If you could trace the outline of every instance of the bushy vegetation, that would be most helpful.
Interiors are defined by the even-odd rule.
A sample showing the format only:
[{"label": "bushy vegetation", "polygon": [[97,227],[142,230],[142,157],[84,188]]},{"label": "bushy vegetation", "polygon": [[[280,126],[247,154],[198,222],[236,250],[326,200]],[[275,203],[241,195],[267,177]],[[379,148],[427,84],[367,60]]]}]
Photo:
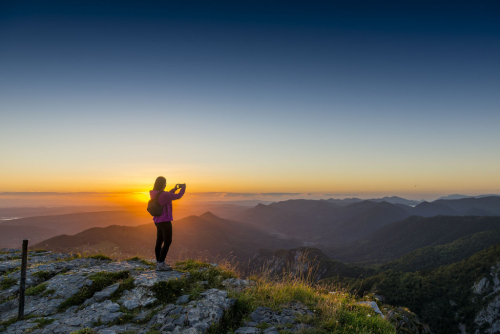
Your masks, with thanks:
[{"label": "bushy vegetation", "polygon": [[0,283],[0,291],[2,291],[8,289],[16,283],[16,280],[10,277],[4,276],[3,280]]},{"label": "bushy vegetation", "polygon": [[68,308],[75,305],[81,305],[85,300],[90,298],[97,292],[102,290],[106,287],[111,285],[119,281],[127,279],[130,275],[128,271],[123,271],[114,273],[106,272],[100,272],[87,277],[94,282],[89,286],[84,286],[78,293],[67,299],[58,307],[60,312],[64,311]]},{"label": "bushy vegetation", "polygon": [[47,286],[47,283],[43,283],[36,286],[28,288],[25,293],[28,296],[33,296],[38,295],[42,293],[46,290]]},{"label": "bushy vegetation", "polygon": [[484,277],[489,277],[492,266],[496,265],[500,260],[500,245],[495,245],[460,262],[430,270],[408,273],[393,270],[389,270],[379,274],[357,282],[351,287],[361,294],[367,291],[375,292],[384,295],[388,304],[406,306],[414,312],[437,333],[448,333],[458,331],[459,322],[465,324],[468,330],[474,328],[474,318],[478,311],[491,301],[494,296],[474,299],[472,288],[475,282]]},{"label": "bushy vegetation", "polygon": [[43,281],[45,281],[53,277],[56,274],[53,274],[47,271],[41,270],[39,271],[34,272],[30,275],[40,278]]}]

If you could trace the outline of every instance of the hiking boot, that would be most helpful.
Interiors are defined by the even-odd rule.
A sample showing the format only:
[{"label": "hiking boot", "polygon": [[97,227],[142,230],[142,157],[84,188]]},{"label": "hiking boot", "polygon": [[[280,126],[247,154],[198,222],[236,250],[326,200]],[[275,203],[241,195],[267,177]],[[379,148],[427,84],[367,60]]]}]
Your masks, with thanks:
[{"label": "hiking boot", "polygon": [[171,267],[165,263],[164,262],[162,263],[158,263],[156,267],[156,271],[171,271],[172,269],[172,267]]}]

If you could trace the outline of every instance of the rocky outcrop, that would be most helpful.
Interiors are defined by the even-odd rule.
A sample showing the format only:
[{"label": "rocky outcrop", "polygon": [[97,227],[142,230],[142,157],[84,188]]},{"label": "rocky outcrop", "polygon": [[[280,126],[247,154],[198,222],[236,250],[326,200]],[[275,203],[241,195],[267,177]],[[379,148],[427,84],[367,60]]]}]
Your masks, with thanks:
[{"label": "rocky outcrop", "polygon": [[301,329],[311,327],[310,325],[305,325],[299,322],[297,318],[300,316],[306,316],[313,317],[315,314],[304,305],[298,302],[295,302],[282,309],[279,311],[274,311],[268,307],[258,307],[255,311],[250,314],[251,321],[246,321],[243,326],[236,330],[234,334],[279,334],[278,330],[287,330],[291,332],[295,332]]},{"label": "rocky outcrop", "polygon": [[[496,265],[491,267],[490,274],[478,281],[472,286],[472,290],[476,296],[472,300],[475,304],[484,305],[476,315],[474,322],[477,327],[477,331],[483,333],[500,333],[500,262]],[[466,330],[465,325],[462,325],[465,332]]]}]

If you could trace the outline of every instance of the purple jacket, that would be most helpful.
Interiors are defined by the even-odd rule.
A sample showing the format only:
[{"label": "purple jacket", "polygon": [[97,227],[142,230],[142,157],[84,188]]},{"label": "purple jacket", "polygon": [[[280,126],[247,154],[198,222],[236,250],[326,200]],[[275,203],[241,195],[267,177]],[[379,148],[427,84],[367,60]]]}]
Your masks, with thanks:
[{"label": "purple jacket", "polygon": [[[172,208],[172,200],[176,200],[181,198],[185,192],[185,188],[181,188],[179,193],[176,195],[174,188],[168,192],[164,192],[160,195],[159,202],[160,205],[164,206],[162,215],[157,217],[153,217],[153,221],[156,223],[168,221],[173,221]],[[155,190],[150,190],[150,198],[155,198],[159,191]]]}]

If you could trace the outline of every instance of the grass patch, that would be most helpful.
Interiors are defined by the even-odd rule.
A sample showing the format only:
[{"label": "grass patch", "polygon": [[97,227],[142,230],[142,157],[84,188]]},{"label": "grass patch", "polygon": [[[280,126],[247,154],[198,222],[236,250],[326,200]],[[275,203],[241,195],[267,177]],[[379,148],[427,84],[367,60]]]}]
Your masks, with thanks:
[{"label": "grass patch", "polygon": [[42,293],[46,290],[48,284],[47,283],[43,283],[43,284],[36,285],[38,286],[28,288],[25,293],[28,296],[33,296],[38,295]]},{"label": "grass patch", "polygon": [[308,316],[296,318],[299,322],[313,325],[314,329],[302,330],[306,333],[339,333],[352,334],[356,333],[395,334],[395,328],[386,320],[378,316],[369,308],[355,305],[356,300],[352,295],[337,290],[335,294],[330,294],[328,289],[316,285],[306,278],[281,277],[279,282],[266,277],[257,279],[257,283],[254,287],[244,290],[238,294],[239,302],[244,304],[246,309],[252,311],[259,306],[270,307],[277,312],[292,302],[298,301],[304,304],[315,313],[314,317]]},{"label": "grass patch", "polygon": [[30,275],[37,277],[43,281],[45,281],[53,277],[54,275],[47,271],[41,270],[33,273]]},{"label": "grass patch", "polygon": [[17,322],[18,320],[16,316],[5,321],[0,322],[0,332],[2,332],[6,330],[9,326]]},{"label": "grass patch", "polygon": [[[13,317],[5,321],[0,322],[0,332],[2,332],[6,330],[9,326],[19,321],[17,317]],[[34,315],[28,315],[24,317],[24,320],[26,320],[34,317]]]},{"label": "grass patch", "polygon": [[186,272],[187,272],[191,271],[195,269],[209,268],[212,266],[208,263],[207,263],[200,261],[191,259],[189,260],[176,262],[174,266],[177,271]]},{"label": "grass patch", "polygon": [[59,312],[65,311],[69,307],[83,304],[84,301],[90,298],[97,292],[102,290],[106,287],[111,285],[121,280],[123,280],[129,277],[129,271],[123,271],[121,272],[110,273],[108,272],[100,272],[92,275],[87,278],[93,281],[92,286],[84,286],[78,293],[71,297],[65,300],[58,308]]},{"label": "grass patch", "polygon": [[46,318],[42,318],[38,319],[35,319],[33,322],[37,323],[37,326],[34,327],[27,330],[26,329],[26,333],[29,333],[35,330],[40,329],[54,322],[55,320],[56,319]]},{"label": "grass patch", "polygon": [[16,280],[12,278],[8,277],[5,277],[0,283],[0,291],[6,290],[13,286],[16,282]]},{"label": "grass patch", "polygon": [[[219,267],[213,267],[205,263],[203,268],[209,268],[200,272],[198,264],[194,267],[190,267],[189,271],[185,270],[191,275],[185,278],[177,279],[164,282],[158,282],[153,285],[152,290],[155,294],[158,300],[163,303],[171,303],[176,301],[179,296],[186,295],[190,295],[192,299],[196,299],[205,289],[216,288],[223,289],[221,283],[224,279],[235,277],[235,276],[232,272]],[[206,280],[207,284],[202,285],[198,282]]]},{"label": "grass patch", "polygon": [[34,250],[30,250],[29,253],[29,254],[33,254],[46,253],[47,251],[48,250],[40,249],[32,249]]},{"label": "grass patch", "polygon": [[85,256],[85,258],[95,259],[98,260],[113,261],[115,261],[106,255],[101,253],[97,253],[99,254],[96,254]]},{"label": "grass patch", "polygon": [[97,333],[94,329],[90,328],[85,328],[72,332],[70,333],[72,334],[97,334]]},{"label": "grass patch", "polygon": [[10,269],[3,274],[6,276],[21,270],[21,267],[16,267],[11,269]]},{"label": "grass patch", "polygon": [[272,326],[268,324],[269,323],[263,322],[258,325],[254,327],[261,329],[262,330],[264,330],[268,328]]},{"label": "grass patch", "polygon": [[[233,297],[237,297],[239,302],[243,304],[248,313],[259,307],[269,307],[275,311],[280,311],[294,302],[300,302],[309,308],[313,315],[297,316],[296,321],[303,324],[311,325],[312,327],[299,330],[299,334],[317,334],[328,333],[357,334],[361,333],[384,334],[396,334],[396,329],[386,320],[378,315],[370,308],[357,305],[358,299],[353,295],[348,293],[345,287],[330,285],[320,285],[316,283],[316,267],[304,259],[304,267],[309,269],[305,272],[284,268],[283,273],[278,275],[274,274],[265,268],[251,279],[256,281],[255,285],[238,293],[230,292]],[[287,333],[287,327],[279,326],[280,333]]]},{"label": "grass patch", "polygon": [[55,293],[57,291],[53,289],[48,289],[50,290],[46,290],[42,295],[42,296],[46,297],[51,295]]},{"label": "grass patch", "polygon": [[118,301],[122,295],[124,291],[128,290],[132,290],[135,286],[133,277],[128,277],[121,282],[117,290],[112,294],[110,299],[114,302]]}]

